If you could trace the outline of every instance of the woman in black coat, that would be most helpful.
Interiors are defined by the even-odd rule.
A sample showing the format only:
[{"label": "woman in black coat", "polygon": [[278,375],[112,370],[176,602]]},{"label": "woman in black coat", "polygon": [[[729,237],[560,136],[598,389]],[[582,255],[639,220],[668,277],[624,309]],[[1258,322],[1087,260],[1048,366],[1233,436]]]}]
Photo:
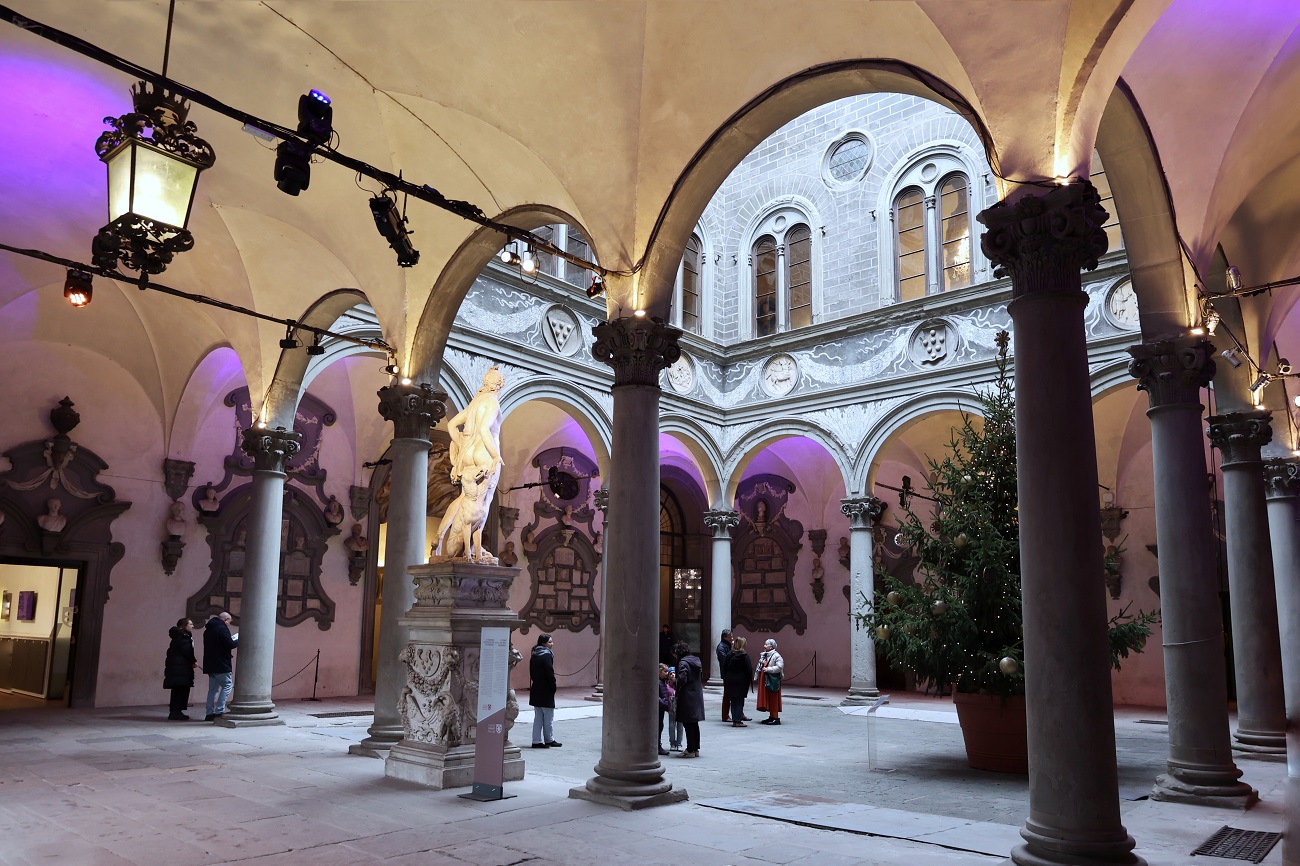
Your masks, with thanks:
[{"label": "woman in black coat", "polygon": [[749,691],[754,671],[752,660],[746,650],[747,640],[741,636],[733,639],[732,648],[723,665],[721,672],[730,700],[730,716],[734,727],[744,727],[744,703]]},{"label": "woman in black coat", "polygon": [[686,737],[686,749],[678,756],[684,758],[698,758],[700,747],[699,722],[705,719],[703,687],[703,668],[699,657],[683,642],[679,642],[674,649],[677,657],[676,674],[677,720],[684,726]]},{"label": "woman in black coat", "polygon": [[165,657],[164,676],[164,688],[171,690],[168,720],[191,720],[184,712],[188,705],[190,691],[194,683],[194,671],[197,667],[192,635],[193,623],[189,618],[182,618],[169,630],[170,644]]}]

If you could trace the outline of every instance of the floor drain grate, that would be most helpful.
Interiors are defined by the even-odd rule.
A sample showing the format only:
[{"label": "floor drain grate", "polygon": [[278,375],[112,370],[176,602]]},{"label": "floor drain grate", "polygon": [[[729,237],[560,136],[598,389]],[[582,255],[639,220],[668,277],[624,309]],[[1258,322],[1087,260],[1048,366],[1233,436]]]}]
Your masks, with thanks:
[{"label": "floor drain grate", "polygon": [[1247,861],[1260,864],[1281,837],[1280,833],[1236,829],[1224,826],[1191,854]]},{"label": "floor drain grate", "polygon": [[357,712],[347,711],[341,712],[331,712],[312,714],[308,714],[314,717],[323,719],[330,718],[363,717],[374,716],[373,711]]}]

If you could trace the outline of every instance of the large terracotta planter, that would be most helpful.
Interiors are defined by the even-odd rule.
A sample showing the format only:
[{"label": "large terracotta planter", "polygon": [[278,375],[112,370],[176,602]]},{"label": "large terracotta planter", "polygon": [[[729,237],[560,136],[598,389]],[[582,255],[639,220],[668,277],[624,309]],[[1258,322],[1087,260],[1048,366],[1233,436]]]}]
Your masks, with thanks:
[{"label": "large terracotta planter", "polygon": [[1004,697],[976,694],[955,693],[954,700],[965,743],[969,764],[972,768],[1005,773],[1028,773],[1027,734],[1025,700],[1023,696]]}]

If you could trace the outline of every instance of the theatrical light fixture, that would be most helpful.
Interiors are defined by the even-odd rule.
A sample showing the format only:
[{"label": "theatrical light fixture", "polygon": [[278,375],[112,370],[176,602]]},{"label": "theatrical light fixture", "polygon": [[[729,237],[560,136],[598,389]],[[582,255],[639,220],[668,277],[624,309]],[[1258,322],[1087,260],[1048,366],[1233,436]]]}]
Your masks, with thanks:
[{"label": "theatrical light fixture", "polygon": [[395,363],[391,363],[384,366],[381,371],[391,376],[396,376],[399,372],[399,366]]},{"label": "theatrical light fixture", "polygon": [[1281,358],[1278,362],[1278,375],[1283,376],[1290,376],[1293,372],[1293,368],[1287,359]]},{"label": "theatrical light fixture", "polygon": [[522,272],[530,275],[534,274],[538,271],[539,261],[536,254],[531,247],[527,247],[520,266]]},{"label": "theatrical light fixture", "polygon": [[281,143],[277,148],[273,175],[279,189],[284,193],[295,196],[310,186],[310,146],[297,140],[289,140]]},{"label": "theatrical light fixture", "polygon": [[277,147],[274,169],[274,178],[280,191],[295,196],[309,188],[311,155],[316,148],[327,143],[333,135],[332,120],[332,108],[329,96],[315,89],[299,97],[297,131],[303,140],[292,139],[281,142]]},{"label": "theatrical light fixture", "polygon": [[1241,289],[1243,285],[1239,269],[1235,266],[1228,266],[1226,273],[1226,283],[1228,291],[1237,291]]},{"label": "theatrical light fixture", "polygon": [[320,343],[320,335],[317,334],[312,344],[306,347],[306,353],[310,356],[319,356],[325,354],[325,348]]},{"label": "theatrical light fixture", "polygon": [[93,294],[92,278],[90,274],[76,269],[68,269],[64,289],[64,297],[74,308],[81,308],[90,304]]},{"label": "theatrical light fixture", "polygon": [[301,344],[294,336],[294,330],[292,326],[289,326],[286,332],[286,336],[279,341],[280,348],[288,350],[299,348]]},{"label": "theatrical light fixture", "polygon": [[404,267],[412,267],[418,263],[420,255],[411,242],[406,218],[398,212],[396,201],[384,192],[370,199],[369,205],[378,231],[388,242],[391,248],[396,252],[399,266]]},{"label": "theatrical light fixture", "polygon": [[408,386],[412,384],[412,380],[408,377],[403,377],[400,381],[403,386]]},{"label": "theatrical light fixture", "polygon": [[498,258],[503,264],[520,266],[522,262],[520,255],[514,249],[514,243],[502,249],[498,254]]},{"label": "theatrical light fixture", "polygon": [[1221,357],[1229,363],[1233,368],[1238,368],[1242,365],[1242,361],[1239,357],[1236,349],[1229,348],[1224,350],[1220,353]]},{"label": "theatrical light fixture", "polygon": [[1205,335],[1206,331],[1204,327],[1199,326],[1195,326],[1189,329],[1190,334],[1194,336],[1201,336]]},{"label": "theatrical light fixture", "polygon": [[586,293],[589,299],[593,299],[603,292],[605,287],[603,279],[598,275],[593,275],[591,285],[587,288]]},{"label": "theatrical light fixture", "polygon": [[146,274],[159,274],[170,264],[175,253],[188,251],[195,243],[187,227],[199,174],[216,162],[212,146],[195,134],[196,126],[188,120],[189,102],[182,96],[143,80],[131,87],[134,111],[117,118],[103,119],[112,129],[100,135],[93,148],[107,167],[108,224],[101,228],[92,243],[92,262],[99,267],[115,270],[119,264]]},{"label": "theatrical light fixture", "polygon": [[1267,373],[1261,372],[1256,380],[1251,384],[1250,389],[1251,393],[1254,394],[1264,387],[1269,381],[1271,377]]},{"label": "theatrical light fixture", "polygon": [[646,315],[646,311],[643,309],[637,309],[633,311],[636,318],[644,318]]},{"label": "theatrical light fixture", "polygon": [[313,89],[308,93],[300,96],[298,107],[298,133],[314,147],[324,144],[333,136],[331,102],[328,96],[319,90]]}]

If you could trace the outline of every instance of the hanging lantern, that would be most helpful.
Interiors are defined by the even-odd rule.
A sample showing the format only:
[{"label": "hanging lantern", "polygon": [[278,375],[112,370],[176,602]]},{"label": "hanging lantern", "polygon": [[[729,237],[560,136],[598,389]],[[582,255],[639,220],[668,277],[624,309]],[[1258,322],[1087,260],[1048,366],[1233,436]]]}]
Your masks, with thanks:
[{"label": "hanging lantern", "polygon": [[195,243],[187,227],[199,174],[216,162],[211,146],[196,135],[196,125],[186,120],[190,104],[181,96],[143,80],[131,88],[135,111],[117,118],[104,118],[113,129],[102,134],[95,144],[96,152],[107,167],[109,221],[99,232],[92,244],[93,260],[98,267],[116,269],[119,264],[146,274],[161,274],[176,253],[190,250]]}]

